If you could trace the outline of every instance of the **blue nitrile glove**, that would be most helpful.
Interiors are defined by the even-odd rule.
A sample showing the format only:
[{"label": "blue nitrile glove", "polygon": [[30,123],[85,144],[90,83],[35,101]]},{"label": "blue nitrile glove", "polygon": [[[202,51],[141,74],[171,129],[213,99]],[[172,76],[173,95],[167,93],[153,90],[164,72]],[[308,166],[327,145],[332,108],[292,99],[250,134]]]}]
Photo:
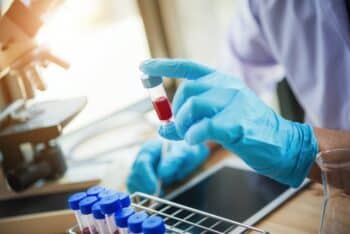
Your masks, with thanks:
[{"label": "blue nitrile glove", "polygon": [[175,123],[176,131],[169,131],[160,128],[160,134],[169,139],[183,138],[190,144],[198,144],[207,141],[214,141],[241,157],[245,162],[258,172],[276,180],[294,187],[300,185],[308,173],[313,163],[318,147],[315,135],[311,126],[286,120],[276,113],[259,98],[240,80],[207,67],[187,60],[153,59],[144,62],[140,68],[144,73],[154,76],[164,76],[176,78],[188,78],[181,85],[175,95],[172,106],[175,117]]},{"label": "blue nitrile glove", "polygon": [[201,165],[209,155],[209,148],[204,144],[200,144],[192,146],[183,141],[174,142],[170,143],[167,154],[161,156],[162,140],[154,140],[146,143],[142,146],[134,162],[127,180],[127,186],[130,193],[138,191],[150,194],[154,194],[157,190],[158,180],[159,179],[166,185],[183,179]]},{"label": "blue nitrile glove", "polygon": [[162,143],[160,140],[155,140],[144,143],[141,147],[132,166],[131,171],[127,179],[127,185],[129,192],[133,193],[137,191],[142,192],[149,194],[153,194],[157,191],[158,181],[157,174],[156,170],[160,160]]}]

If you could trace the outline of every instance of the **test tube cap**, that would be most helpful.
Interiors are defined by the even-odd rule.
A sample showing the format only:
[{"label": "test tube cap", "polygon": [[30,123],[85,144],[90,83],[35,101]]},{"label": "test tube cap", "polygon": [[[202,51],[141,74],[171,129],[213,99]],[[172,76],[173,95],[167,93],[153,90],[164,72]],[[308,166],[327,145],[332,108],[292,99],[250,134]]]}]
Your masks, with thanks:
[{"label": "test tube cap", "polygon": [[144,220],[148,218],[148,216],[146,212],[142,211],[140,212],[135,213],[129,217],[127,221],[128,223],[128,228],[130,232],[135,233],[142,233],[142,224],[144,221]]},{"label": "test tube cap", "polygon": [[107,190],[102,191],[98,194],[98,198],[103,199],[101,198],[117,195],[118,193],[118,192],[113,190],[105,189]]},{"label": "test tube cap", "polygon": [[162,77],[160,76],[151,76],[144,74],[141,77],[142,85],[143,83],[144,88],[152,88],[157,86],[161,84],[162,84]]},{"label": "test tube cap", "polygon": [[73,210],[78,210],[80,209],[79,204],[80,201],[87,197],[87,194],[84,192],[73,193],[68,199],[68,201],[69,207]]},{"label": "test tube cap", "polygon": [[121,192],[118,193],[119,199],[123,208],[129,207],[131,203],[131,202],[129,194]]},{"label": "test tube cap", "polygon": [[95,219],[104,219],[105,217],[102,211],[100,206],[100,202],[95,202],[97,203],[93,204],[92,208],[90,209],[92,209],[92,213]]},{"label": "test tube cap", "polygon": [[97,202],[98,200],[98,198],[94,196],[89,196],[85,198],[79,202],[79,205],[81,213],[85,215],[93,213],[92,212],[92,208],[93,204]]},{"label": "test tube cap", "polygon": [[108,196],[101,199],[100,202],[101,209],[103,213],[108,214],[112,214],[117,212],[121,210],[122,207],[120,202],[119,197],[118,195],[111,195],[113,196]]},{"label": "test tube cap", "polygon": [[165,232],[165,226],[164,222],[162,218],[158,216],[153,216],[146,219],[145,220],[142,225],[143,233],[146,234],[164,234]]},{"label": "test tube cap", "polygon": [[118,227],[124,228],[128,227],[128,222],[127,222],[129,217],[135,213],[133,208],[131,207],[126,207],[128,208],[124,208],[119,212],[115,214],[115,220]]},{"label": "test tube cap", "polygon": [[99,193],[107,189],[105,189],[105,188],[99,185],[95,185],[97,186],[90,187],[86,192],[88,196],[98,196]]}]

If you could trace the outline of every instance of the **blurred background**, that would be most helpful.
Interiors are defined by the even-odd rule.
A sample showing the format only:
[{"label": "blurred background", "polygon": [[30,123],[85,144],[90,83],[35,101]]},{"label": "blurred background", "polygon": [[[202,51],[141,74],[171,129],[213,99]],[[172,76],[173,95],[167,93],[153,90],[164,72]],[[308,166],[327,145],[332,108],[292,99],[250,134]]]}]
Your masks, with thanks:
[{"label": "blurred background", "polygon": [[[40,182],[62,178],[58,183],[63,187],[72,183],[92,182],[105,177],[114,179],[104,182],[121,190],[125,189],[125,180],[140,144],[149,139],[156,137],[159,123],[146,90],[141,86],[139,64],[146,59],[154,57],[178,57],[191,59],[215,67],[220,66],[222,51],[226,44],[230,22],[238,3],[233,0],[175,0],[171,1],[153,0],[7,0],[0,3],[0,159],[5,181],[0,172],[0,200],[17,197],[9,188],[18,191],[26,190],[25,194],[30,195],[30,187],[37,192],[46,187]],[[167,94],[171,100],[178,84],[174,80],[165,79]],[[57,190],[52,183],[50,189]]]},{"label": "blurred background", "polygon": [[[71,68],[66,71],[52,65],[42,71],[49,89],[38,93],[38,100],[43,100],[76,96],[85,96],[89,99],[87,106],[67,128],[65,132],[70,132],[112,114],[121,109],[145,99],[147,94],[139,81],[140,74],[138,68],[141,61],[151,57],[183,57],[193,59],[214,66],[218,65],[220,54],[220,49],[225,43],[228,28],[235,4],[235,0],[193,0],[189,1],[183,0],[166,1],[156,0],[149,1],[123,0],[86,0],[82,1],[66,0],[61,3],[56,11],[47,18],[37,37],[40,42],[46,44],[54,51],[70,62]],[[170,94],[175,85],[167,82]]]}]

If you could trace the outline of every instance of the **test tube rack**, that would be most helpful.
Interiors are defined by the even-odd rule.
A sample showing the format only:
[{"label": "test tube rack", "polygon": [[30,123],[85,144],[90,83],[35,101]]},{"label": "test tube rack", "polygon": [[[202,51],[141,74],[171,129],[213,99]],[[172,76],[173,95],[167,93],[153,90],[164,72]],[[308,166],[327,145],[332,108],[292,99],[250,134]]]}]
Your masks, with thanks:
[{"label": "test tube rack", "polygon": [[[264,230],[232,220],[182,205],[177,203],[142,193],[138,192],[131,195],[132,205],[137,211],[144,211],[151,215],[156,215],[162,217],[166,225],[166,229],[167,233],[182,234],[201,233],[199,234],[212,233],[259,233],[268,234],[268,232]],[[77,227],[73,227],[66,231],[70,234],[76,234]]]}]

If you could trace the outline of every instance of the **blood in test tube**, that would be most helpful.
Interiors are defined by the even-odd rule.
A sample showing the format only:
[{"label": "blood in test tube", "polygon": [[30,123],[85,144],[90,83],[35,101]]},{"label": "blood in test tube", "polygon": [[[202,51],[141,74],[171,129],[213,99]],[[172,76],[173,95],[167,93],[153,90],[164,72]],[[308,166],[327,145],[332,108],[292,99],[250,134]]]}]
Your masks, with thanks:
[{"label": "blood in test tube", "polygon": [[97,230],[98,234],[107,234],[109,233],[107,224],[105,218],[105,216],[102,211],[100,206],[100,202],[96,202],[92,207],[92,213],[94,218],[95,224],[95,226]]},{"label": "blood in test tube", "polygon": [[82,231],[82,234],[91,234],[88,227],[84,227]]},{"label": "blood in test tube", "polygon": [[142,75],[141,79],[143,86],[147,89],[154,108],[160,121],[164,124],[169,124],[172,120],[172,112],[170,103],[168,99],[163,85],[163,81],[162,77],[158,76],[154,76]]},{"label": "blood in test tube", "polygon": [[82,228],[83,226],[82,233],[85,234],[89,233],[92,234],[96,234],[97,232],[95,225],[94,218],[92,212],[92,207],[98,200],[99,199],[95,196],[89,196],[79,202],[79,205],[80,211],[82,215]]},{"label": "blood in test tube", "polygon": [[102,211],[105,215],[105,219],[110,233],[116,234],[120,232],[119,231],[114,218],[115,214],[120,212],[122,208],[122,207],[118,194],[113,195],[109,196],[108,196],[101,199],[100,202],[100,206]]},{"label": "blood in test tube", "polygon": [[171,119],[172,117],[172,112],[170,103],[167,97],[162,96],[160,97],[159,97],[152,102],[153,104],[153,106],[157,114],[159,119],[162,121],[167,121]]}]

